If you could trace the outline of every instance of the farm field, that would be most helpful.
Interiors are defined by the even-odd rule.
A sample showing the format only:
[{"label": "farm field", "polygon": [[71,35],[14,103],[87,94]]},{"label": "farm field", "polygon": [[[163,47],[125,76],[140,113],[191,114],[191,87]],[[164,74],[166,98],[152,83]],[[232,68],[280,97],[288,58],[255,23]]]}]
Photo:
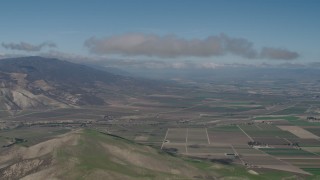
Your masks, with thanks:
[{"label": "farm field", "polygon": [[320,141],[317,139],[301,139],[296,138],[292,139],[288,139],[289,141],[298,143],[299,146],[304,147],[320,147]]},{"label": "farm field", "polygon": [[187,135],[187,144],[210,144],[210,140],[208,135],[207,130],[206,128],[188,128]]},{"label": "farm field", "polygon": [[320,168],[302,168],[303,170],[312,174],[315,175],[319,176],[320,174]]},{"label": "farm field", "polygon": [[259,138],[264,137],[262,138],[270,137],[274,138],[278,137],[283,138],[292,138],[296,137],[295,135],[289,132],[281,130],[281,129],[275,126],[261,126],[260,128],[260,124],[256,125],[257,124],[253,124],[251,125],[240,125],[239,128],[241,128],[247,134],[252,138]]},{"label": "farm field", "polygon": [[248,156],[261,155],[265,155],[265,153],[264,152],[257,149],[252,148],[247,145],[243,144],[244,145],[235,145],[233,146],[235,150],[239,155]]},{"label": "farm field", "polygon": [[196,156],[197,155],[219,155],[224,156],[227,152],[227,154],[231,154],[234,153],[233,149],[229,146],[223,146],[205,145],[189,145],[187,146],[188,150],[188,154]]},{"label": "farm field", "polygon": [[273,115],[269,116],[259,116],[254,118],[254,120],[265,121],[274,121],[278,124],[276,125],[281,125],[304,126],[320,126],[320,123],[315,123],[309,122],[305,120],[303,120],[296,116],[290,115]]},{"label": "farm field", "polygon": [[319,127],[315,128],[305,127],[307,128],[303,128],[310,132],[314,134],[315,135],[319,136],[320,138],[320,127],[318,128]]},{"label": "farm field", "polygon": [[288,131],[300,138],[305,139],[320,139],[320,137],[319,137],[308,131],[300,127],[296,126],[277,126],[281,129],[285,131]]},{"label": "farm field", "polygon": [[208,131],[209,137],[212,144],[230,144],[234,145],[241,144],[246,144],[251,140],[236,126],[223,126],[225,127],[221,127],[209,128]]},{"label": "farm field", "polygon": [[317,158],[317,155],[314,154],[303,150],[301,149],[283,148],[260,148],[260,150],[273,156],[280,157],[288,157],[286,156],[293,157],[306,157],[311,158],[309,157]]},{"label": "farm field", "polygon": [[[274,125],[268,124],[255,123],[250,125],[231,125],[219,126],[211,128],[169,128],[166,135],[162,149],[172,153],[181,154],[194,157],[209,157],[223,161],[227,159],[232,162],[242,164],[248,167],[256,167],[274,169],[280,169],[285,171],[298,172],[304,174],[309,174],[309,171],[304,171],[303,168],[317,168],[315,159],[314,162],[309,164],[313,166],[303,166],[298,162],[302,162],[308,163],[309,159],[314,158],[320,158],[317,154],[301,149],[296,149],[292,146],[289,145],[293,143],[290,140],[296,139],[303,140],[291,133]],[[267,148],[262,146],[258,148],[254,148],[248,145],[251,140],[255,142],[261,142],[270,146],[274,146]],[[301,158],[297,161],[291,158],[297,158],[297,157]],[[208,134],[207,138],[205,132],[209,133]]]},{"label": "farm field", "polygon": [[169,128],[167,131],[167,132],[164,142],[173,143],[187,143],[188,129],[189,128]]},{"label": "farm field", "polygon": [[320,155],[320,146],[316,147],[312,146],[314,147],[302,147],[303,150],[310,152],[315,153]]},{"label": "farm field", "polygon": [[318,158],[309,158],[301,159],[297,158],[287,159],[281,159],[292,164],[301,168],[320,168],[320,157]]},{"label": "farm field", "polygon": [[[253,170],[261,174],[274,174],[287,174],[294,175],[303,179],[316,177],[319,167],[317,162],[320,153],[319,128],[318,124],[306,121],[307,114],[298,112],[286,114],[286,111],[293,111],[295,107],[291,107],[294,103],[287,102],[283,95],[252,95],[238,89],[241,85],[229,87],[230,92],[225,92],[225,86],[218,86],[211,85],[193,90],[185,90],[178,95],[177,90],[172,90],[172,95],[152,94],[144,95],[142,100],[135,98],[127,98],[124,104],[117,102],[104,107],[89,107],[60,109],[20,111],[6,117],[2,121],[3,128],[0,132],[0,146],[11,144],[14,138],[22,138],[28,141],[16,143],[17,146],[30,146],[58,136],[74,129],[91,129],[120,138],[156,149],[163,153],[168,153],[173,156],[205,160],[211,162],[219,163],[224,166],[241,165],[246,171]],[[315,109],[319,104],[312,103],[312,107],[308,111]],[[298,104],[300,109],[303,104]],[[5,151],[3,147],[0,151]]]}]

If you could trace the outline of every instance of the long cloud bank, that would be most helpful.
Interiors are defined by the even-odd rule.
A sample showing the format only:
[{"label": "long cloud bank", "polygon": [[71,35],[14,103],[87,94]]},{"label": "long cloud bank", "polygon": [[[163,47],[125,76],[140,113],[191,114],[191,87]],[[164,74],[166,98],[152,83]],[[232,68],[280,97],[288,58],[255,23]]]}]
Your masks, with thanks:
[{"label": "long cloud bank", "polygon": [[44,42],[40,44],[36,45],[24,42],[19,42],[21,43],[3,43],[1,44],[3,48],[13,50],[17,50],[31,52],[41,51],[42,49],[46,47],[51,48],[55,48],[56,46],[56,44],[51,42]]},{"label": "long cloud bank", "polygon": [[133,33],[111,36],[104,38],[99,38],[93,37],[85,41],[84,45],[88,48],[91,53],[100,54],[115,54],[129,56],[144,56],[165,58],[188,57],[206,57],[221,56],[230,54],[249,59],[264,59],[287,60],[292,60],[298,58],[300,55],[296,52],[281,48],[265,47],[260,50],[254,49],[254,44],[248,40],[243,38],[237,38],[231,37],[225,34],[222,34],[214,36],[210,36],[204,39],[187,39],[179,37],[175,35],[169,35],[161,36],[153,34]]}]

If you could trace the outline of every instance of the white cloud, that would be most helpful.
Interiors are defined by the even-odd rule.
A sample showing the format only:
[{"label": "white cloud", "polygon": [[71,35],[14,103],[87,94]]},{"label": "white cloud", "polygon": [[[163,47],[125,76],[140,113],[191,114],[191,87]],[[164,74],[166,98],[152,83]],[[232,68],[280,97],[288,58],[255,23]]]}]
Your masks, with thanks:
[{"label": "white cloud", "polygon": [[3,43],[1,44],[3,48],[13,50],[17,50],[30,52],[35,51],[41,51],[44,47],[53,48],[57,47],[55,43],[51,42],[44,42],[40,44],[36,45],[25,42],[22,42],[18,43]]},{"label": "white cloud", "polygon": [[299,55],[298,53],[282,49],[272,48],[263,48],[261,52],[254,48],[254,44],[246,39],[242,38],[237,38],[231,37],[225,34],[222,34],[214,36],[210,36],[204,39],[187,39],[179,37],[175,35],[169,35],[161,36],[153,34],[133,33],[111,36],[104,38],[97,38],[93,37],[85,41],[84,45],[89,49],[89,51],[95,54],[114,54],[128,56],[142,56],[166,58],[189,57],[204,57],[221,56],[230,54],[249,59],[257,59],[261,58],[274,59],[289,60],[297,58]]},{"label": "white cloud", "polygon": [[285,49],[278,48],[264,47],[261,51],[260,57],[261,56],[263,58],[272,59],[276,59],[289,60],[294,59],[300,56],[299,55],[297,52],[290,51]]}]

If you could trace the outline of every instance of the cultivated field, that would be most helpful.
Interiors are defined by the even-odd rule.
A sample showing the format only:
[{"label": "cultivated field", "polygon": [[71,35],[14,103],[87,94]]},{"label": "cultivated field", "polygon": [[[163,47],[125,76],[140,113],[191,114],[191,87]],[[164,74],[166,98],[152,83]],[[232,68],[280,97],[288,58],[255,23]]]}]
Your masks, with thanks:
[{"label": "cultivated field", "polygon": [[304,139],[320,139],[319,137],[308,131],[300,127],[296,126],[276,126],[285,131],[288,131],[292,133],[298,137]]}]

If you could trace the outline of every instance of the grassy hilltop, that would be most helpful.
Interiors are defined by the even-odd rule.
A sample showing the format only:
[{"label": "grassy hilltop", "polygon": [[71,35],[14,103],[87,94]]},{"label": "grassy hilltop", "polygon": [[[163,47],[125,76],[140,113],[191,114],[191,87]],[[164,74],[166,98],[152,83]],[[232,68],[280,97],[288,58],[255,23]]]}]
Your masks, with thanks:
[{"label": "grassy hilltop", "polygon": [[192,160],[188,158],[177,156],[173,156],[150,147],[138,144],[131,141],[114,136],[108,135],[92,130],[78,130],[59,136],[47,141],[28,147],[17,145],[8,151],[3,152],[0,157],[0,165],[5,166],[0,172],[2,179],[15,179],[19,178],[26,179],[120,179],[203,179],[279,179],[286,177],[299,178],[284,172],[272,172],[258,175],[248,171],[244,168],[234,165],[226,165],[200,160]]}]

